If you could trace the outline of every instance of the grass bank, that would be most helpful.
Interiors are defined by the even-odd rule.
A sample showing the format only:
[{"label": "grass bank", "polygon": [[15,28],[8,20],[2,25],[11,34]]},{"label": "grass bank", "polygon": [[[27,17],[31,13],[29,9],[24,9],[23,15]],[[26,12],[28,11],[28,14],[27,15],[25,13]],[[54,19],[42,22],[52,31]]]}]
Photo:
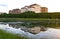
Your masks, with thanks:
[{"label": "grass bank", "polygon": [[[57,19],[47,19],[35,18],[0,18],[0,22],[14,22],[25,21],[49,21],[47,20],[53,21]],[[59,18],[58,20],[60,20]]]},{"label": "grass bank", "polygon": [[21,36],[19,36],[14,34],[8,33],[2,30],[0,30],[0,39],[29,39]]}]

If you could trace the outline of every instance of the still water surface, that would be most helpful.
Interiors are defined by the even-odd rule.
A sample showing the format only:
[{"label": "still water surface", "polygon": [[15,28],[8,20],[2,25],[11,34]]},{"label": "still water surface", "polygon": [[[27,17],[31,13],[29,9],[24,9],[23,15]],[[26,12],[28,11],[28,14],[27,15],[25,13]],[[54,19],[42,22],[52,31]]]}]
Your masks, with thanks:
[{"label": "still water surface", "polygon": [[[26,36],[33,39],[60,39],[60,29],[53,28],[49,28],[45,31],[40,31],[39,33],[35,34],[30,33],[27,31],[21,30],[22,26],[21,28],[22,25],[20,25],[22,23],[24,22],[0,22],[0,29],[2,29],[9,32],[14,33],[19,35]],[[20,26],[19,26],[17,25],[18,23]],[[17,26],[19,27],[16,27]]]}]

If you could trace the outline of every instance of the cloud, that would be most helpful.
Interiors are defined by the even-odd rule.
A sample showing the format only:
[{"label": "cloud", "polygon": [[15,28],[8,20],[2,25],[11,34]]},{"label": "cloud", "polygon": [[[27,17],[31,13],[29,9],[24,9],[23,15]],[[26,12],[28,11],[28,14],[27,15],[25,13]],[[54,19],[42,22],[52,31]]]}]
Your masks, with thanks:
[{"label": "cloud", "polygon": [[5,4],[0,4],[0,6],[5,7],[9,6]]}]

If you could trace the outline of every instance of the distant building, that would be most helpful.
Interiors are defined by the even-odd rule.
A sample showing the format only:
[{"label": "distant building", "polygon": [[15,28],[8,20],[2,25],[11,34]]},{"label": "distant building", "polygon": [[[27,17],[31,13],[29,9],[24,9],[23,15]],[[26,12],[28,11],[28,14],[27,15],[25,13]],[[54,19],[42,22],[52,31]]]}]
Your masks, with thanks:
[{"label": "distant building", "polygon": [[46,7],[41,7],[41,6],[37,4],[33,4],[31,5],[22,7],[21,9],[17,9],[9,10],[9,14],[18,14],[29,11],[32,11],[36,13],[41,13],[42,12],[43,13],[48,12],[48,8]]},{"label": "distant building", "polygon": [[28,11],[34,11],[36,13],[40,13],[41,11],[41,6],[37,4],[31,4],[33,5],[23,7],[22,9],[21,7],[21,11],[22,13]]},{"label": "distant building", "polygon": [[29,11],[28,10],[28,6],[23,7],[21,9],[21,13]]},{"label": "distant building", "polygon": [[44,13],[48,12],[48,8],[46,7],[41,7],[41,12]]},{"label": "distant building", "polygon": [[21,10],[19,9],[12,9],[14,10],[9,10],[9,14],[20,14],[21,12]]}]

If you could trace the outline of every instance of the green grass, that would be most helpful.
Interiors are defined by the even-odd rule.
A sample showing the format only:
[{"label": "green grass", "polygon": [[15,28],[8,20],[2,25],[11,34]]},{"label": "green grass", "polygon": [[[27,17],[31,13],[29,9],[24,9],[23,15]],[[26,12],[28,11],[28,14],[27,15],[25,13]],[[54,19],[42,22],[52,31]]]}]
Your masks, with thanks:
[{"label": "green grass", "polygon": [[29,39],[21,36],[19,36],[15,34],[7,33],[6,31],[0,30],[0,39]]},{"label": "green grass", "polygon": [[[46,19],[36,18],[0,18],[0,22],[14,22],[25,21],[41,21],[48,20],[50,19]],[[49,20],[54,21],[56,19],[51,19]],[[60,20],[60,19],[59,18],[59,20]]]}]

